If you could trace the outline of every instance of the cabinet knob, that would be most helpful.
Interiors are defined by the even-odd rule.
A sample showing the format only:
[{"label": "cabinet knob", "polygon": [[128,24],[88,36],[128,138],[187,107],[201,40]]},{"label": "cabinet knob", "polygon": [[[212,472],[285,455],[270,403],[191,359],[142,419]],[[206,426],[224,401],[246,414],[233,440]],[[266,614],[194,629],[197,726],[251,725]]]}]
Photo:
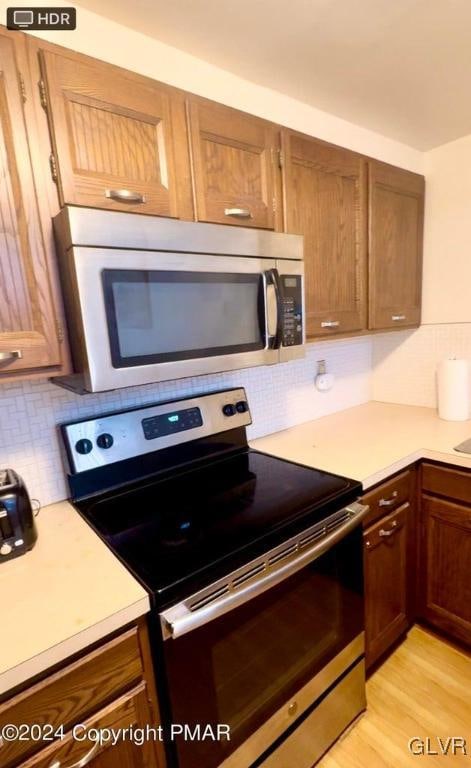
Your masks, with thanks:
[{"label": "cabinet knob", "polygon": [[397,314],[399,315],[393,315],[392,314],[391,319],[393,322],[397,322],[406,320],[406,315],[402,314]]},{"label": "cabinet knob", "polygon": [[389,498],[381,498],[377,504],[381,507],[388,507],[394,504],[398,496],[398,491],[394,491]]},{"label": "cabinet knob", "polygon": [[239,208],[235,207],[233,208],[225,208],[223,213],[227,216],[230,216],[238,218],[253,218],[250,209],[246,208]]},{"label": "cabinet knob", "polygon": [[6,362],[11,361],[17,359],[21,359],[23,355],[21,350],[11,350],[13,351],[0,352],[0,362]]},{"label": "cabinet knob", "polygon": [[380,537],[389,537],[393,535],[394,534],[398,524],[396,519],[395,520],[391,522],[391,526],[390,530],[380,529],[379,534]]},{"label": "cabinet knob", "polygon": [[291,717],[292,716],[297,712],[298,706],[297,701],[294,701],[290,703],[288,707],[288,713]]},{"label": "cabinet knob", "polygon": [[146,199],[144,195],[138,192],[125,189],[107,189],[105,192],[105,197],[119,202],[132,203],[142,204],[146,202]]},{"label": "cabinet knob", "polygon": [[321,327],[324,328],[336,328],[340,326],[340,321],[336,320],[338,321],[322,321],[321,323]]},{"label": "cabinet knob", "polygon": [[67,766],[62,766],[61,761],[55,761],[49,765],[49,768],[85,768],[92,760],[98,751],[100,744],[99,738],[93,746],[81,759],[74,763]]}]

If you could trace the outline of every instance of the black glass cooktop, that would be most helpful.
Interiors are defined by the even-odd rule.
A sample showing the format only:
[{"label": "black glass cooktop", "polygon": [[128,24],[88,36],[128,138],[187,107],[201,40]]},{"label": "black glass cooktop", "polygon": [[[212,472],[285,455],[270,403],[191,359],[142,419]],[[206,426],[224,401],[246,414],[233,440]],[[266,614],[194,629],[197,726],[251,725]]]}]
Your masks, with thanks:
[{"label": "black glass cooktop", "polygon": [[181,599],[303,529],[319,521],[357,498],[361,492],[361,484],[351,480],[282,460],[251,450],[245,451],[160,479],[144,481],[136,488],[116,492],[77,504],[83,514],[113,550],[153,594],[155,604],[161,607],[177,598]]}]

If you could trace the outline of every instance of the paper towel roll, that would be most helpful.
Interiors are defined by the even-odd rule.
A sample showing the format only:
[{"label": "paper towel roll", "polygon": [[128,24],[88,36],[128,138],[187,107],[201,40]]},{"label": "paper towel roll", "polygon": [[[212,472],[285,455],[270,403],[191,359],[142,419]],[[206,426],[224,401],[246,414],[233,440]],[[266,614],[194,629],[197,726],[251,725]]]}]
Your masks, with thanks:
[{"label": "paper towel roll", "polygon": [[470,364],[468,360],[464,359],[448,359],[440,362],[438,366],[437,378],[438,388],[438,413],[440,418],[451,421],[463,421],[470,418],[471,393],[470,388],[471,383],[470,376]]}]

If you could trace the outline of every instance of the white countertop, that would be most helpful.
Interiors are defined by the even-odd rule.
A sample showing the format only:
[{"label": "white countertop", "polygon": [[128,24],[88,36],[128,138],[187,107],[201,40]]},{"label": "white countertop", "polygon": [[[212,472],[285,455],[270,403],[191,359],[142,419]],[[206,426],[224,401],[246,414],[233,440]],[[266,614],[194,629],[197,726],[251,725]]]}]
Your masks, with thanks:
[{"label": "white countertop", "polygon": [[463,422],[449,422],[441,420],[434,409],[429,408],[382,403],[373,401],[251,441],[251,447],[278,457],[342,475],[361,481],[365,490],[416,461],[425,458],[471,468],[471,455],[457,453],[453,450],[456,445],[471,437],[471,420]]},{"label": "white countertop", "polygon": [[13,688],[148,612],[150,606],[148,594],[111,552],[67,501],[43,508],[37,520],[38,540],[34,548],[24,555],[0,565],[0,593],[2,597],[2,618],[0,636],[0,694]]}]

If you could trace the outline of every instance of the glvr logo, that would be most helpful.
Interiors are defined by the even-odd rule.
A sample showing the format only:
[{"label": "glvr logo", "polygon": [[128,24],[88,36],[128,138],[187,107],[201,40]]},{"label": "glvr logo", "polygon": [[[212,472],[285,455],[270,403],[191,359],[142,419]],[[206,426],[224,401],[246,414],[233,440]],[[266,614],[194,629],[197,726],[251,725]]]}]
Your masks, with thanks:
[{"label": "glvr logo", "polygon": [[27,8],[9,7],[7,10],[7,28],[13,30],[76,30],[76,9],[69,7],[45,7]]}]

